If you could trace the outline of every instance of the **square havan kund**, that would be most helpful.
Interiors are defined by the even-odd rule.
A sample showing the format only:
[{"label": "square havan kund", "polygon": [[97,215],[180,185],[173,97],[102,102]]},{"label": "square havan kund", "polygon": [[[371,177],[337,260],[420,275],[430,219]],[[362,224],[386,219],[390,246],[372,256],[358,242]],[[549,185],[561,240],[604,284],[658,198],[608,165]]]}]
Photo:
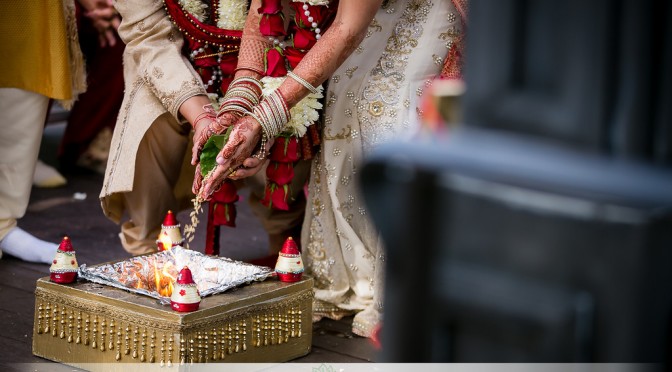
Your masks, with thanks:
[{"label": "square havan kund", "polygon": [[312,338],[312,278],[306,278],[294,283],[283,283],[274,278],[203,298],[199,310],[188,313],[175,312],[155,299],[113,287],[81,280],[69,285],[56,284],[43,277],[37,282],[33,337],[33,353],[38,356],[75,366],[86,364],[87,369],[95,368],[91,363],[153,363],[165,365],[185,363],[240,362],[283,362],[305,355],[310,351]]}]

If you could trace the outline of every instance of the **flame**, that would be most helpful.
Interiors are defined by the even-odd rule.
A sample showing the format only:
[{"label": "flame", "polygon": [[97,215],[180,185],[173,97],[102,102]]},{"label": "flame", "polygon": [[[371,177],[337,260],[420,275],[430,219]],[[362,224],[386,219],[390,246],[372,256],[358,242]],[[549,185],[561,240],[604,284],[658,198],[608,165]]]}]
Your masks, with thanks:
[{"label": "flame", "polygon": [[176,275],[170,272],[175,270],[175,266],[170,262],[166,262],[160,270],[159,269],[156,262],[154,262],[154,276],[156,288],[157,293],[162,296],[166,297],[170,297],[172,293],[173,289],[173,284],[176,279]]},{"label": "flame", "polygon": [[139,272],[135,272],[134,275],[137,279],[135,286],[136,289],[146,289],[144,283],[143,277]]},{"label": "flame", "polygon": [[173,245],[172,241],[168,235],[165,231],[161,231],[163,232],[159,235],[159,240],[163,246],[163,250],[171,250]]}]

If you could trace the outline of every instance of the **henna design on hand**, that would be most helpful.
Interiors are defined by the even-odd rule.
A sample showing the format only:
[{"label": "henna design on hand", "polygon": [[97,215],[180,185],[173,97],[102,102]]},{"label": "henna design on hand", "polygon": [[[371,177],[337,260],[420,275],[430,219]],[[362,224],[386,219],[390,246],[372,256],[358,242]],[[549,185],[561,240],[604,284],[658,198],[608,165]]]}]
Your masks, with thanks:
[{"label": "henna design on hand", "polygon": [[236,151],[239,146],[245,141],[245,137],[240,132],[236,132],[233,138],[230,138],[225,146],[222,151],[222,156],[224,159],[228,159],[232,157]]},{"label": "henna design on hand", "polygon": [[257,10],[261,5],[260,1],[255,0],[250,3],[250,10],[244,26],[238,58],[238,69],[249,68],[258,71],[264,71],[264,66],[263,62],[265,49],[271,45],[267,39],[261,33],[259,29],[259,25],[261,17]]},{"label": "henna design on hand", "polygon": [[203,181],[203,176],[202,178],[200,164],[197,164],[195,171],[194,179],[192,187],[192,193],[197,194],[198,194],[201,189]]}]

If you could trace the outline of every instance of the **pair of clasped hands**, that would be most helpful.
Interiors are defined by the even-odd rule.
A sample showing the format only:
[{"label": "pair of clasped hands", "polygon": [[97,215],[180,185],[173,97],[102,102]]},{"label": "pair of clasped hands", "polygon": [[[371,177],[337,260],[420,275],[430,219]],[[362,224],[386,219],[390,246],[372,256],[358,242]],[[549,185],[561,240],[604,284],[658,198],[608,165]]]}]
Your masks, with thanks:
[{"label": "pair of clasped hands", "polygon": [[[192,149],[192,155],[191,164],[197,166],[191,191],[202,200],[209,200],[227,178],[235,180],[249,177],[257,173],[264,165],[266,155],[273,143],[273,139],[269,139],[264,148],[257,151],[264,156],[252,156],[255,149],[260,141],[262,133],[261,125],[252,116],[243,116],[230,112],[220,112],[216,120],[200,120],[194,128],[194,145]],[[205,144],[212,135],[222,134],[233,124],[233,129],[230,134],[227,142],[217,156],[215,169],[205,180],[202,175],[199,162],[202,149]]]}]

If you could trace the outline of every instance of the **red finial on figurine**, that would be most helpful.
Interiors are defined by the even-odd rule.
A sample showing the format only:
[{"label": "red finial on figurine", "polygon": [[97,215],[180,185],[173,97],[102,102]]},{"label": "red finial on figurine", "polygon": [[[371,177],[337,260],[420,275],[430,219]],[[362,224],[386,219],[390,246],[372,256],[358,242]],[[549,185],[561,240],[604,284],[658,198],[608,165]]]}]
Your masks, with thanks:
[{"label": "red finial on figurine", "polygon": [[178,225],[178,223],[174,214],[172,211],[173,210],[169,210],[166,215],[162,224],[162,225],[167,226],[174,226]]},{"label": "red finial on figurine", "polygon": [[74,250],[71,242],[68,236],[65,236],[62,240],[56,252],[54,259],[50,268],[50,280],[57,283],[64,284],[75,282],[77,276],[78,266]]},{"label": "red finial on figurine", "polygon": [[195,284],[191,271],[188,267],[189,266],[184,266],[182,270],[180,272],[177,278],[177,283],[182,284]]},{"label": "red finial on figurine", "polygon": [[59,245],[58,250],[62,252],[74,252],[74,250],[71,241],[68,236],[64,236],[60,244]]},{"label": "red finial on figurine", "polygon": [[161,231],[156,241],[158,250],[161,251],[168,250],[175,246],[182,245],[184,241],[180,231],[180,225],[177,220],[174,214],[170,209],[165,216],[163,222],[161,226]]},{"label": "red finial on figurine", "polygon": [[187,266],[181,269],[171,295],[171,306],[173,310],[180,312],[189,312],[198,310],[201,298],[191,272]]},{"label": "red finial on figurine", "polygon": [[288,237],[284,243],[282,248],[281,249],[281,253],[293,255],[300,255],[300,250],[299,252],[298,246],[292,237]]},{"label": "red finial on figurine", "polygon": [[301,280],[302,275],[304,268],[300,252],[299,251],[298,246],[291,236],[284,243],[279,255],[275,268],[275,270],[280,281],[287,282],[295,282]]}]

